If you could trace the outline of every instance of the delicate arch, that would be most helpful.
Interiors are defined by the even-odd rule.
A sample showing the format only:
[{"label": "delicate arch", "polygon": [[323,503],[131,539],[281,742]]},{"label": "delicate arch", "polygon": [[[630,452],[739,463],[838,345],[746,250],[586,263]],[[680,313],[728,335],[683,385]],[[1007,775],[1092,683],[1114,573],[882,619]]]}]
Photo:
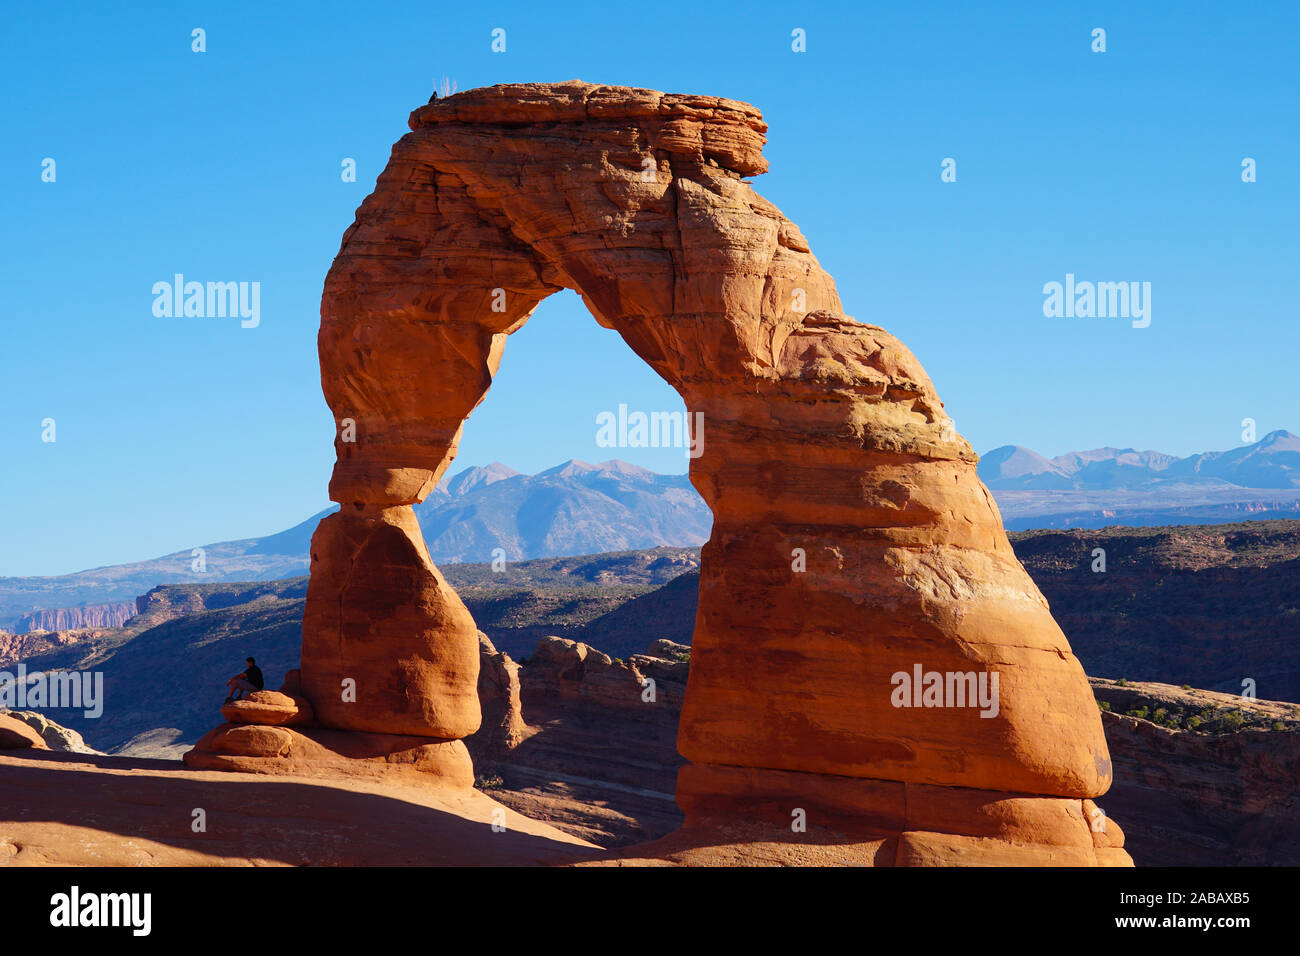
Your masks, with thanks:
[{"label": "delicate arch", "polygon": [[[925,372],[904,346],[882,329],[850,320],[800,230],[743,179],[762,172],[765,124],[753,106],[725,99],[573,83],[477,89],[416,109],[373,193],[361,206],[326,280],[319,338],[323,390],[336,418],[356,421],[355,442],[339,439],[330,495],[343,507],[316,531],[304,631],[302,683],[321,723],[335,728],[455,739],[478,727],[477,646],[472,618],[430,560],[409,506],[429,493],[454,457],[464,420],[486,393],[508,338],[549,294],[570,287],[704,418],[703,454],[692,462],[691,478],[716,518],[703,558],[691,674],[678,742],[690,765],[679,779],[678,798],[692,820],[783,801],[788,796],[869,817],[895,836],[920,827],[928,788],[965,788],[988,801],[1024,795],[1069,798],[1072,840],[1092,851],[1079,801],[1106,791],[1111,771],[1099,718],[1085,677],[1041,595],[1015,559],[991,496],[975,476],[975,453],[955,431]],[[997,714],[983,717],[971,708],[897,707],[895,674],[925,672],[999,675]],[[339,682],[357,680],[357,701],[338,701]]]}]

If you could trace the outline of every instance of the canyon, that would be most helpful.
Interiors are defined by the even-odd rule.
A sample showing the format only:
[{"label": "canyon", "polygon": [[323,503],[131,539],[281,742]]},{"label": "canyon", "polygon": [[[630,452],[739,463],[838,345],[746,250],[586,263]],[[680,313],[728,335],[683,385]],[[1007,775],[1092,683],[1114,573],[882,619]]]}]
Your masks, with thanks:
[{"label": "canyon", "polygon": [[[485,717],[483,730],[468,739],[481,784],[497,801],[603,847],[622,849],[670,835],[684,820],[672,797],[672,782],[685,762],[672,745],[690,667],[690,648],[660,639],[642,653],[617,662],[594,648],[558,638],[544,639],[523,667],[483,638],[480,691]],[[1089,821],[1108,820],[1111,814],[1124,821],[1125,847],[1138,866],[1294,866],[1300,864],[1300,706],[1156,683],[1090,678],[1115,766],[1115,782]],[[655,700],[646,699],[645,679],[655,680]]]},{"label": "canyon", "polygon": [[[1176,780],[1184,742],[1271,718],[1264,733],[1286,740],[1295,714],[1282,704],[1185,714],[1193,704],[1152,685],[1139,688],[1151,701],[1110,713],[1131,687],[1125,679],[1092,683],[1006,532],[999,508],[919,361],[884,328],[851,319],[801,231],[747,181],[766,170],[763,117],[744,102],[573,82],[474,89],[419,108],[344,238],[324,285],[318,342],[323,392],[338,425],[329,494],[338,506],[315,524],[302,596],[272,582],[241,594],[152,591],[124,627],[46,651],[119,666],[166,643],[202,652],[207,670],[229,665],[211,625],[237,621],[289,654],[300,601],[299,660],[260,659],[285,682],[232,702],[183,759],[195,782],[267,777],[289,785],[422,787],[466,821],[486,789],[546,805],[557,826],[536,835],[563,845],[561,821],[605,837],[632,820],[638,839],[584,863],[706,865],[837,862],[864,865],[1132,866],[1123,828],[1098,805],[1114,782],[1105,726],[1148,712],[1171,741],[1121,721],[1124,745],[1168,754],[1166,776],[1130,774],[1150,791]],[[470,414],[487,392],[508,341],[544,299],[562,288],[577,291],[598,324],[614,332],[679,394],[706,434],[688,476],[713,519],[697,565],[660,586],[695,601],[690,646],[661,638],[626,661],[569,638],[545,634],[521,663],[480,630],[467,600],[434,562],[416,509],[439,494]],[[1253,812],[1253,837],[1289,842],[1287,824],[1235,793],[1215,806],[1224,817]],[[574,824],[584,813],[555,786],[611,790],[601,818]],[[6,762],[21,777],[42,749],[7,722],[8,745],[33,752]],[[1277,750],[1205,746],[1201,757],[1255,761]],[[979,689],[978,702],[935,694],[948,678]],[[521,773],[542,774],[549,792],[504,784]],[[926,686],[900,699],[893,689],[910,673]],[[683,818],[642,806],[668,794]],[[1168,835],[1198,819],[1192,811],[1165,819]],[[607,611],[611,616],[651,596],[642,593]],[[1270,796],[1289,800],[1283,772]],[[13,854],[41,845],[39,828]]]}]

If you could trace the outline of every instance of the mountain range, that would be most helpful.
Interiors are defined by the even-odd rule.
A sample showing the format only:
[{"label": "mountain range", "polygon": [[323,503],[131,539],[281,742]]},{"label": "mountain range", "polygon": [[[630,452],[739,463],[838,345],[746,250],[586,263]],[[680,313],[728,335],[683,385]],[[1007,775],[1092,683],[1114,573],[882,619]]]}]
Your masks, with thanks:
[{"label": "mountain range", "polygon": [[[573,460],[529,476],[500,463],[468,468],[446,477],[415,510],[433,561],[442,564],[526,560],[704,543],[710,533],[711,513],[685,475],[663,475],[617,460],[594,464]],[[1281,429],[1233,450],[1179,457],[1158,452],[1109,447],[1048,458],[1021,446],[1001,446],[983,456],[978,474],[994,495],[1008,530],[1227,523],[1264,518],[1300,518],[1300,437]],[[22,633],[42,627],[79,628],[120,624],[134,599],[160,584],[274,580],[307,573],[309,541],[320,519],[338,507],[333,505],[289,529],[263,537],[203,545],[204,571],[195,572],[192,548],[150,560],[57,576],[0,578],[0,629]]]},{"label": "mountain range", "polygon": [[[596,464],[572,460],[530,476],[499,463],[466,469],[445,478],[415,510],[433,561],[444,564],[584,555],[652,548],[663,545],[696,546],[708,539],[712,515],[685,475],[663,475],[617,460]],[[274,580],[308,573],[310,538],[321,518],[338,508],[332,505],[289,529],[264,537],[202,545],[204,570],[195,572],[193,548],[149,560],[56,576],[0,578],[0,629],[24,632],[53,620],[62,628],[95,627],[122,623],[119,607],[160,584]],[[81,609],[81,613],[33,614],[43,609]]]},{"label": "mountain range", "polygon": [[1048,459],[1025,447],[1009,445],[996,448],[983,456],[978,468],[979,476],[991,490],[1069,490],[1080,491],[1125,490],[1142,491],[1184,485],[1206,488],[1300,489],[1300,437],[1284,430],[1273,431],[1257,442],[1224,452],[1207,452],[1180,458],[1160,452],[1108,447],[1081,452],[1074,452]]},{"label": "mountain range", "polygon": [[981,457],[978,474],[995,496],[1008,531],[1057,528],[1099,528],[1116,525],[1138,527],[1183,524],[1215,524],[1271,518],[1300,518],[1300,437],[1280,429],[1269,433],[1260,440],[1231,450],[1180,457],[1154,451],[1107,447],[1048,458],[1021,446],[1001,446]]}]

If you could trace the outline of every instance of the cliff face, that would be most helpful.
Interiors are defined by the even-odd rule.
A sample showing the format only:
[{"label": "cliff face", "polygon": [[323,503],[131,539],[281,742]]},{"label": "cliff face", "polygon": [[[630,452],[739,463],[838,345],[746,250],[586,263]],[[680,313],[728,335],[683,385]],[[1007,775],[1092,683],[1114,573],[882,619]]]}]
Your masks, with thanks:
[{"label": "cliff face", "polygon": [[480,635],[481,659],[479,687],[484,715],[482,729],[467,740],[478,766],[509,764],[672,795],[678,768],[685,762],[677,753],[676,738],[689,664],[651,655],[635,655],[627,661],[617,660],[587,645],[556,637],[542,638],[531,658],[522,666],[497,651]]},{"label": "cliff face", "polygon": [[5,631],[0,631],[0,666],[49,652],[68,645],[77,643],[85,638],[96,636],[96,632],[60,631],[15,634]]},{"label": "cliff face", "polygon": [[[1017,534],[1011,537],[1018,556],[1048,600],[1053,613],[1088,672],[1143,681],[1157,680],[1240,694],[1245,678],[1254,679],[1258,696],[1300,702],[1300,522],[1264,521],[1225,526],[1105,529]],[[1093,571],[1096,548],[1105,551],[1105,571]]]},{"label": "cliff face", "polygon": [[[1220,865],[1225,866],[1300,866],[1300,706],[1151,683],[1118,685],[1093,678],[1094,693],[1104,707],[1103,721],[1114,764],[1115,780],[1110,792],[1098,802],[1123,821],[1128,850],[1138,866]],[[1179,728],[1197,722],[1215,732],[1205,733]]]},{"label": "cliff face", "polygon": [[75,607],[36,610],[23,615],[19,620],[17,631],[21,634],[36,631],[62,631],[92,628],[119,627],[136,614],[136,601],[125,601]]},{"label": "cliff face", "polygon": [[240,582],[196,585],[192,584],[163,585],[153,588],[135,599],[132,630],[142,631],[173,620],[200,613],[248,606],[249,611],[281,600],[302,598],[305,594],[308,579],[301,577],[259,582]]},{"label": "cliff face", "polygon": [[664,641],[655,642],[652,653],[618,661],[587,645],[555,637],[544,637],[527,663],[521,666],[480,634],[479,694],[484,719],[479,732],[466,739],[482,784],[486,781],[494,797],[514,809],[606,847],[618,847],[660,837],[679,826],[683,817],[672,797],[678,770],[685,762],[676,750],[676,736],[689,664],[674,658],[685,656],[689,649]]}]

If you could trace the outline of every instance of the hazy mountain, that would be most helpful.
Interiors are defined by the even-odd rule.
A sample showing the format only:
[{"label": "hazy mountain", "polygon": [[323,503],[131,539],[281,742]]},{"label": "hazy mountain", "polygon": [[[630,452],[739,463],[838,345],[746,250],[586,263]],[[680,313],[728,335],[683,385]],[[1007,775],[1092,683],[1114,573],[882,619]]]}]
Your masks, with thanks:
[{"label": "hazy mountain", "polygon": [[1270,433],[1257,443],[1224,452],[1208,452],[1179,460],[1168,467],[1168,477],[1187,481],[1204,480],[1220,480],[1243,487],[1260,488],[1300,488],[1300,437],[1282,429]]},{"label": "hazy mountain", "polygon": [[510,560],[619,551],[669,545],[697,545],[707,540],[713,516],[684,475],[662,475],[617,460],[595,465],[573,460],[529,477],[496,463],[485,468],[468,469],[446,482],[415,509],[430,552],[436,562],[491,561],[497,548]]},{"label": "hazy mountain", "polygon": [[[530,477],[499,463],[468,468],[447,477],[415,510],[432,557],[438,563],[492,561],[497,547],[508,561],[644,549],[663,545],[692,546],[707,541],[713,516],[684,475],[661,475],[618,460],[595,464],[571,460]],[[35,611],[130,601],[161,584],[272,580],[307,573],[310,538],[321,518],[338,507],[333,506],[288,529],[268,536],[202,545],[203,571],[195,571],[193,548],[150,560],[57,576],[0,578],[0,629],[27,631],[23,618]]]},{"label": "hazy mountain", "polygon": [[[447,477],[415,510],[433,559],[439,563],[492,561],[496,548],[509,561],[704,543],[710,533],[711,513],[684,475],[661,475],[618,460],[595,464],[572,460],[530,477],[500,463],[468,468]],[[993,491],[1008,530],[1226,523],[1251,519],[1300,517],[1300,438],[1286,431],[1273,431],[1258,442],[1232,450],[1177,457],[1154,451],[1107,447],[1047,458],[1020,446],[1004,446],[987,453],[979,465],[979,475]],[[265,537],[215,543],[203,547],[204,571],[195,571],[192,548],[151,560],[52,577],[0,578],[0,629],[27,630],[21,619],[34,611],[131,601],[160,584],[269,580],[307,573],[310,536],[331,506],[289,529]],[[38,615],[27,620],[58,620],[60,616]]]},{"label": "hazy mountain", "polygon": [[1070,475],[1054,462],[1029,449],[1020,446],[1006,445],[995,449],[983,456],[978,467],[979,476],[991,490],[1034,488],[1065,489],[1072,487]]},{"label": "hazy mountain", "polygon": [[1300,517],[1300,438],[1285,430],[1271,432],[1258,442],[1225,452],[1208,452],[1182,458],[1155,451],[1108,447],[1066,454],[1049,459],[1021,446],[1002,446],[984,455],[979,466],[980,479],[993,491],[1008,530],[1048,528],[1099,528],[1113,525],[1142,526],[1177,524],[1215,524],[1252,519]]},{"label": "hazy mountain", "polygon": [[1254,489],[1300,489],[1300,438],[1283,429],[1269,433],[1257,442],[1224,452],[1208,452],[1181,458],[1159,452],[1108,447],[1080,452],[1074,452],[1048,459],[1025,447],[1004,445],[984,455],[979,466],[979,476],[991,490],[1062,490],[1093,491],[1118,489],[1149,490],[1176,485],[1198,486],[1212,488],[1227,486]]}]

